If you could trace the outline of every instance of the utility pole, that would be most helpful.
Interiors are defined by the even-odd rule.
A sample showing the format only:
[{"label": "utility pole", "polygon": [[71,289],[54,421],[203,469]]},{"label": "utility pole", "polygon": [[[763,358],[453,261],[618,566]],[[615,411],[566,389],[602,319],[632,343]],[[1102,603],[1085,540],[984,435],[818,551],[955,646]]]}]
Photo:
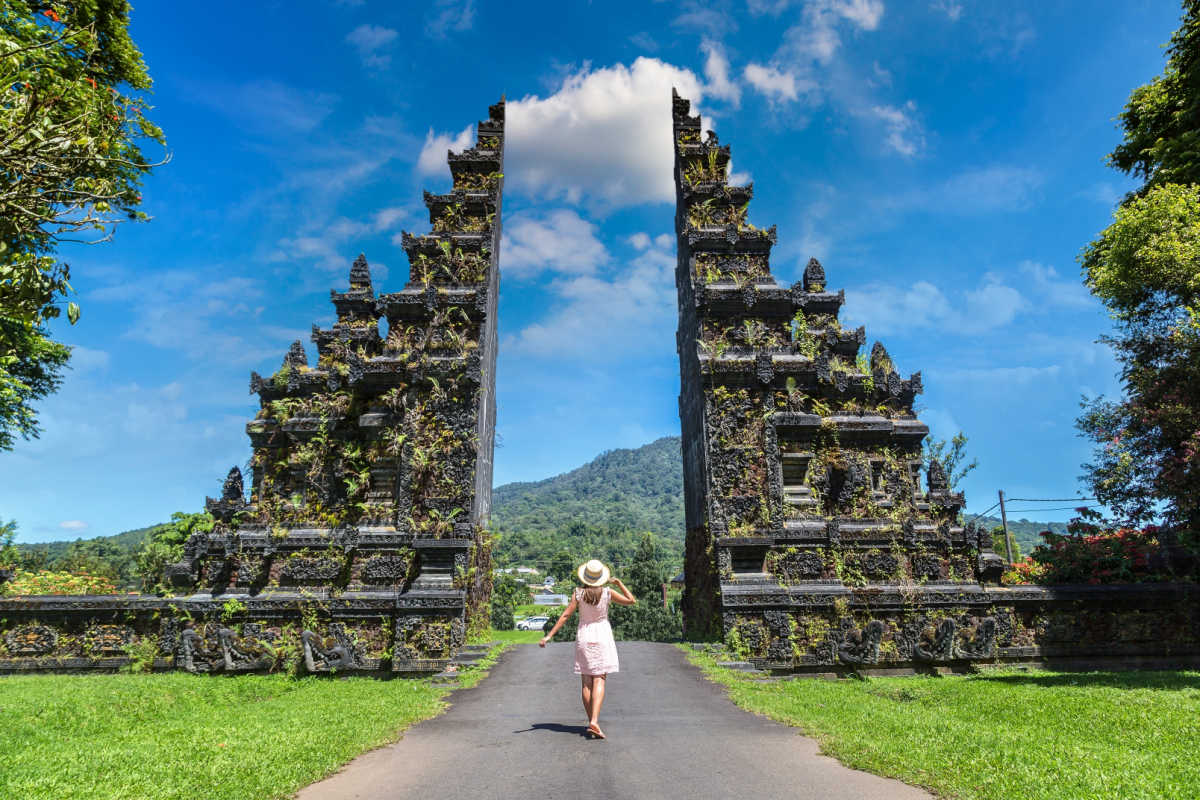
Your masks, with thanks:
[{"label": "utility pole", "polygon": [[1007,522],[1004,493],[1003,490],[999,490],[998,494],[1004,537],[1005,547],[1007,560],[1010,565],[1013,563],[1013,558],[1012,549]]}]

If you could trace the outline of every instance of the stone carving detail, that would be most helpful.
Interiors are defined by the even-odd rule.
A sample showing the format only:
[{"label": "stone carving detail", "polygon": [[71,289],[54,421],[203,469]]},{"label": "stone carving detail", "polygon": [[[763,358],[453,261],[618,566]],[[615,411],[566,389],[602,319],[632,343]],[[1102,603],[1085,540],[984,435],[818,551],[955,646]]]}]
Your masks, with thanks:
[{"label": "stone carving detail", "polygon": [[171,656],[179,651],[180,641],[180,637],[179,620],[174,617],[168,617],[163,619],[160,625],[159,640],[159,649],[158,651],[160,656]]},{"label": "stone carving detail", "polygon": [[409,568],[410,558],[399,555],[380,555],[370,558],[364,565],[362,571],[362,582],[369,584],[390,584],[404,581]]},{"label": "stone carving detail", "polygon": [[954,654],[955,639],[957,632],[957,622],[953,619],[948,617],[943,619],[938,623],[931,645],[927,648],[919,640],[914,647],[913,654],[915,659],[928,662],[941,662],[950,660]]},{"label": "stone carving detail", "polygon": [[973,637],[970,641],[955,648],[955,653],[958,658],[967,659],[989,659],[994,657],[997,634],[997,621],[995,617],[989,616],[979,620]]},{"label": "stone carving detail", "polygon": [[870,620],[864,628],[860,630],[852,627],[846,632],[837,650],[838,657],[842,662],[852,665],[875,664],[878,660],[880,646],[885,628],[884,623],[878,620]]},{"label": "stone carving detail", "polygon": [[912,569],[913,577],[919,579],[935,580],[941,577],[942,560],[939,556],[928,554],[917,555],[912,558]]},{"label": "stone carving detail", "polygon": [[124,654],[135,637],[134,631],[128,626],[111,624],[93,624],[85,631],[83,639],[85,652],[98,656],[110,656]]},{"label": "stone carving detail", "polygon": [[301,635],[303,646],[306,669],[312,673],[350,669],[359,665],[359,655],[343,624],[335,622],[329,625],[329,637],[322,637],[310,630],[304,630]]},{"label": "stone carving detail", "polygon": [[899,566],[899,562],[896,556],[886,553],[866,553],[862,559],[863,570],[868,577],[875,578],[888,578],[896,575]]},{"label": "stone carving detail", "polygon": [[206,498],[205,506],[207,511],[220,522],[225,523],[231,522],[235,514],[245,509],[243,477],[239,468],[235,465],[228,474],[224,482],[221,499]]},{"label": "stone carving detail", "polygon": [[776,573],[786,581],[796,581],[806,579],[813,579],[821,577],[825,570],[824,560],[818,552],[811,550],[799,550],[783,554],[776,563]]},{"label": "stone carving detail", "polygon": [[57,644],[59,634],[54,628],[44,625],[33,624],[17,627],[7,632],[5,636],[5,646],[10,656],[35,656],[48,654],[54,650]]},{"label": "stone carving detail", "polygon": [[320,557],[292,556],[286,562],[281,572],[281,578],[293,583],[314,584],[322,584],[331,583],[339,577],[344,565],[342,560],[331,557]]},{"label": "stone carving detail", "polygon": [[218,634],[225,670],[231,672],[261,670],[269,669],[273,665],[275,658],[273,644],[275,637],[264,631],[261,625],[256,623],[244,623],[242,635],[238,636],[232,629],[223,627],[218,630]]},{"label": "stone carving detail", "polygon": [[188,672],[197,673],[217,672],[225,667],[225,659],[218,634],[219,625],[205,624],[198,628],[193,622],[188,620],[180,637],[180,651],[177,662]]}]

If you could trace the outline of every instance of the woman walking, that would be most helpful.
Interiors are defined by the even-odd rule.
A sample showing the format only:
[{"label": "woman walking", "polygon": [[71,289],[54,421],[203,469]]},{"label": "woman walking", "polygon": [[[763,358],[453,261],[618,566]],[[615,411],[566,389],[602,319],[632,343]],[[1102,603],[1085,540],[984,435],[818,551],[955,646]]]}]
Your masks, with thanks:
[{"label": "woman walking", "polygon": [[[574,672],[581,676],[582,701],[589,720],[587,733],[602,740],[605,736],[598,724],[598,717],[605,695],[606,675],[619,671],[618,658],[611,628],[607,614],[610,602],[628,606],[636,604],[636,599],[619,578],[612,578],[609,568],[594,558],[580,566],[576,572],[584,587],[575,590],[569,603],[549,633],[538,643],[543,648],[578,608],[580,616],[576,640]],[[606,585],[611,581],[619,588],[614,589]]]}]

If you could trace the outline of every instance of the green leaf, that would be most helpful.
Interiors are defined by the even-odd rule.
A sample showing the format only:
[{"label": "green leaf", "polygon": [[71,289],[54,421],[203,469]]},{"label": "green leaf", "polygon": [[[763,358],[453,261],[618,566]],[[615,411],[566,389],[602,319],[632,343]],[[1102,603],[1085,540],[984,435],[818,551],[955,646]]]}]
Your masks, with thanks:
[{"label": "green leaf", "polygon": [[74,302],[70,302],[68,305],[67,314],[69,321],[73,326],[79,320],[80,314],[80,310],[78,304]]}]

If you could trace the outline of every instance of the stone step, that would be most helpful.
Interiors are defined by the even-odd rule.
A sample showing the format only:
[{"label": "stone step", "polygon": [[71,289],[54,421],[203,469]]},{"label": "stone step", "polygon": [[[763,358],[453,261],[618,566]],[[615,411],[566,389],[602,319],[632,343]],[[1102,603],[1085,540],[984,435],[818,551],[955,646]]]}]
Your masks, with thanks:
[{"label": "stone step", "polygon": [[487,652],[459,652],[451,661],[452,664],[465,665],[472,665],[477,663],[487,656]]},{"label": "stone step", "polygon": [[743,672],[752,673],[765,674],[752,663],[743,661],[728,661],[726,662],[718,662],[717,666],[724,668]]}]

